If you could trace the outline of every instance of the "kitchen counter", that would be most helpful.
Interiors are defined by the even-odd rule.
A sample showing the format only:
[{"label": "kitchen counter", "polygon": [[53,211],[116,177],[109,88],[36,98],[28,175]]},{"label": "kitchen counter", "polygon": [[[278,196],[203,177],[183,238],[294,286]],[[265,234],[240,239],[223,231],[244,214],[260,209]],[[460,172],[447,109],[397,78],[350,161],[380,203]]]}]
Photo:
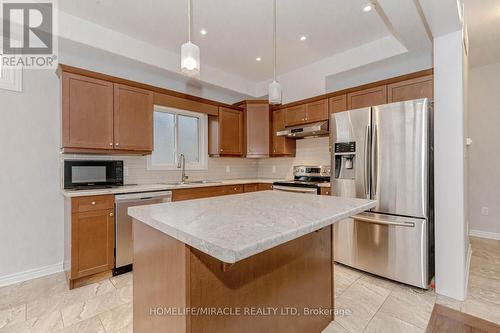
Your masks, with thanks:
[{"label": "kitchen counter", "polygon": [[374,207],[376,202],[367,200],[326,196],[320,197],[277,191],[264,191],[251,193],[179,202],[129,208],[129,214],[135,219],[226,263],[234,263],[294,239],[328,226],[338,221]]},{"label": "kitchen counter", "polygon": [[[317,196],[277,191],[255,192],[129,208],[128,213],[133,217],[134,251],[134,333],[157,332],[288,332],[305,333],[322,332],[334,318],[334,289],[332,224],[343,219],[374,207],[375,201],[327,196]],[[157,316],[154,309],[166,309]],[[324,309],[315,314],[310,310]],[[207,309],[215,311],[205,316]]]},{"label": "kitchen counter", "polygon": [[100,195],[120,194],[131,193],[157,191],[194,188],[202,187],[217,186],[243,184],[264,183],[268,183],[272,184],[273,182],[283,180],[279,179],[255,178],[257,179],[237,179],[216,181],[216,180],[205,183],[199,183],[179,185],[175,185],[166,183],[133,185],[128,185],[110,188],[82,190],[70,190],[62,189],[61,192],[64,197],[76,197]]}]

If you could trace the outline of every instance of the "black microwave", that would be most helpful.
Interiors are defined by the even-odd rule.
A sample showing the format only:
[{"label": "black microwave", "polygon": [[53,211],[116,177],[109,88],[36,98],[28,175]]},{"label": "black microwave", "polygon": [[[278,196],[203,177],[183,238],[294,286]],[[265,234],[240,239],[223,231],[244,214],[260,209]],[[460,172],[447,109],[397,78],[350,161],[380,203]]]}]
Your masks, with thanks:
[{"label": "black microwave", "polygon": [[123,185],[123,160],[64,160],[64,189],[71,189],[103,188]]}]

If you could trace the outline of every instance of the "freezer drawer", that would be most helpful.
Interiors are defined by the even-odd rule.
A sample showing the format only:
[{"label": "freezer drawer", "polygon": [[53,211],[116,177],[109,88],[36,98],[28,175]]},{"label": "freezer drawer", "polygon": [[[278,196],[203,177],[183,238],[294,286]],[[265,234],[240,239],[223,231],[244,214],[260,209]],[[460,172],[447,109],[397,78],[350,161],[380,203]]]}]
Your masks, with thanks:
[{"label": "freezer drawer", "polygon": [[334,237],[335,261],[367,272],[411,285],[428,289],[427,220],[423,219],[400,217],[366,212],[334,224]]}]

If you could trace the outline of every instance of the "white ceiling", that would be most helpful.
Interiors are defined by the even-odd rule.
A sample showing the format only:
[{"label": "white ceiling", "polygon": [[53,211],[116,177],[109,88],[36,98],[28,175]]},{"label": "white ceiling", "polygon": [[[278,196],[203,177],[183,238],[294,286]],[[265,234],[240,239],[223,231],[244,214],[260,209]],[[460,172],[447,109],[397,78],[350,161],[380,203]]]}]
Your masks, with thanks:
[{"label": "white ceiling", "polygon": [[470,65],[474,67],[487,65],[500,62],[500,0],[464,0],[466,25],[468,29],[470,48]]},{"label": "white ceiling", "polygon": [[[284,73],[367,43],[391,35],[384,23],[374,10],[365,14],[362,9],[368,0],[283,0],[278,2],[278,73]],[[272,75],[272,0],[193,0],[193,41],[200,46],[202,57],[202,69],[205,64],[242,77],[250,81],[257,82],[269,79]],[[186,0],[100,0],[94,1],[66,0],[60,2],[60,9],[72,15],[176,53],[187,39],[187,13]],[[199,32],[202,27],[209,33],[203,37]],[[298,39],[302,35],[307,35],[307,40],[303,42]],[[262,58],[261,62],[254,61],[257,56]]]}]

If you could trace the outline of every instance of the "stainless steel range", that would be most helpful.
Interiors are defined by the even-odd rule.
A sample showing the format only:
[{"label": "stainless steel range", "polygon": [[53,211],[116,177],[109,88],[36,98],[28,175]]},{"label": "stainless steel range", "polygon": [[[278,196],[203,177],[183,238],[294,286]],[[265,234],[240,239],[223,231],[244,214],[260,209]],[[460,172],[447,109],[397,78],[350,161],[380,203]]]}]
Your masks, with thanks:
[{"label": "stainless steel range", "polygon": [[330,182],[330,166],[294,166],[294,179],[289,181],[273,182],[273,190],[293,192],[318,195],[320,191],[320,184],[325,184]]}]

